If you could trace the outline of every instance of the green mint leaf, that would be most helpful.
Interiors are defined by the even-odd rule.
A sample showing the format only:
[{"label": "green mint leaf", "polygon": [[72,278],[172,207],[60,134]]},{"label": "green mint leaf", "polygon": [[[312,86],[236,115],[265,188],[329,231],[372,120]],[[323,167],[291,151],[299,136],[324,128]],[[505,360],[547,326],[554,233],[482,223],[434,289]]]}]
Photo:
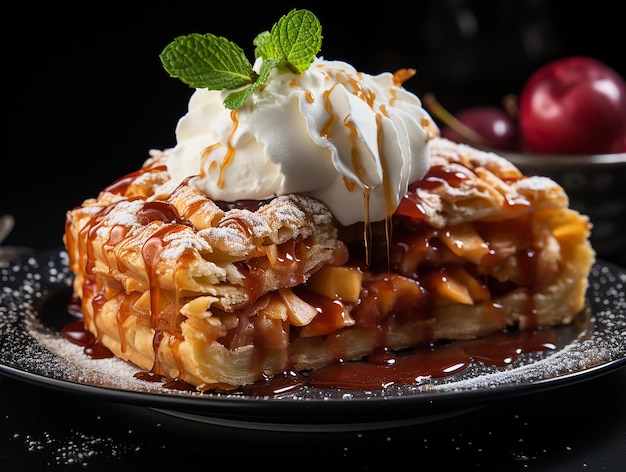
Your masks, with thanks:
[{"label": "green mint leaf", "polygon": [[321,48],[322,39],[321,26],[316,16],[308,10],[293,10],[281,18],[272,28],[268,40],[260,50],[272,57],[284,60],[284,65],[297,74],[307,70]]},{"label": "green mint leaf", "polygon": [[267,82],[271,70],[279,64],[281,60],[274,58],[266,58],[262,62],[258,77],[252,84],[240,90],[229,94],[224,101],[225,107],[229,109],[234,110],[241,108],[248,96],[250,96],[254,91]]},{"label": "green mint leaf", "polygon": [[270,57],[266,50],[266,46],[269,41],[270,33],[269,31],[264,31],[256,36],[253,41],[253,45],[256,46],[254,52],[255,58],[264,57]]},{"label": "green mint leaf", "polygon": [[213,90],[234,89],[252,83],[257,77],[243,51],[240,47],[226,39],[209,33],[203,35],[196,33],[184,36],[179,36],[162,51],[160,58],[166,71],[173,77],[179,78],[183,82],[192,87]]},{"label": "green mint leaf", "polygon": [[308,10],[294,10],[282,16],[270,31],[265,31],[257,35],[253,41],[255,58],[263,58],[261,69],[257,75],[240,47],[226,39],[209,33],[202,35],[196,33],[178,37],[163,50],[160,56],[161,62],[170,76],[178,78],[191,87],[213,90],[237,90],[226,97],[224,104],[228,109],[235,110],[241,108],[248,96],[268,81],[271,70],[276,67],[285,67],[295,73],[300,73],[308,69],[321,48],[322,36],[320,23],[316,16]]}]

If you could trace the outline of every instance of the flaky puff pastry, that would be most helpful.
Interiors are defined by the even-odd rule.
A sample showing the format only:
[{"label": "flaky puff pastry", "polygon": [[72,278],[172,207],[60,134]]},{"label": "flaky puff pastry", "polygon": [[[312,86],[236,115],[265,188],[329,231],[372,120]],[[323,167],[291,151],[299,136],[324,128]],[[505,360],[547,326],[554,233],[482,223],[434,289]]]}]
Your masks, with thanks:
[{"label": "flaky puff pastry", "polygon": [[[570,201],[563,188],[551,179],[541,176],[525,176],[512,163],[493,153],[480,151],[468,146],[437,138],[431,142],[431,167],[429,173],[413,189],[415,200],[423,211],[423,223],[433,229],[451,254],[439,256],[451,268],[460,256],[463,260],[460,264],[484,281],[491,282],[490,296],[494,302],[503,307],[506,326],[518,325],[522,328],[568,323],[584,307],[589,271],[595,259],[595,253],[588,240],[591,229],[589,218],[568,207]],[[472,329],[459,324],[459,332],[453,337],[463,337],[462,331],[471,333]],[[431,254],[425,254],[418,263],[427,266]],[[454,312],[455,306],[448,306],[447,311]],[[433,180],[442,185],[432,185]]]},{"label": "flaky puff pastry", "polygon": [[430,141],[430,170],[423,179],[412,184],[394,215],[387,222],[339,228],[326,206],[306,196],[289,195],[254,204],[226,204],[212,201],[185,181],[170,195],[155,195],[155,189],[168,178],[164,154],[156,151],[138,172],[127,175],[67,214],[65,242],[74,279],[74,294],[81,300],[85,325],[117,356],[164,377],[182,379],[202,391],[209,389],[230,390],[288,369],[305,370],[323,367],[339,359],[359,360],[378,348],[401,349],[431,341],[475,338],[513,326],[525,329],[569,323],[584,306],[587,277],[595,256],[588,239],[591,226],[587,217],[569,208],[564,189],[548,178],[524,175],[504,158],[438,138]]},{"label": "flaky puff pastry", "polygon": [[[497,155],[439,138],[430,141],[430,169],[420,181],[412,184],[389,224],[379,223],[373,229],[372,262],[364,273],[358,303],[349,309],[356,325],[328,337],[299,337],[292,340],[292,352],[296,352],[296,365],[303,368],[319,368],[334,360],[338,345],[351,347],[355,359],[381,346],[396,350],[431,341],[473,339],[509,328],[532,329],[570,323],[584,307],[589,271],[595,259],[595,254],[589,242],[591,224],[588,217],[568,208],[569,200],[562,187],[548,177],[523,175],[512,163]],[[362,250],[362,227],[342,229],[342,239],[348,244],[351,255]],[[318,287],[318,273],[306,284]]]}]

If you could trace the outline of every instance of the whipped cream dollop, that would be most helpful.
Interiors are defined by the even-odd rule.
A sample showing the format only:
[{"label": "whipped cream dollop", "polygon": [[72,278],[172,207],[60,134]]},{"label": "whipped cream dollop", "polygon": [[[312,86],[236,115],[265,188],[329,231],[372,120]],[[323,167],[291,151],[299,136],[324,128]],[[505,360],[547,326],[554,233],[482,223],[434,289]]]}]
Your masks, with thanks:
[{"label": "whipped cream dollop", "polygon": [[[214,91],[197,88],[190,98],[188,112],[179,120],[176,130],[177,145],[167,151],[167,165],[171,180],[162,185],[158,192],[170,193],[185,179],[214,200],[232,201],[248,199],[263,199],[291,193],[308,195],[325,203],[341,224],[381,221],[392,214],[410,183],[421,178],[428,169],[428,141],[436,131],[436,126],[417,96],[402,88],[402,75],[389,73],[370,75],[357,71],[347,63],[316,58],[305,72],[297,74],[276,67],[265,84],[248,97],[243,107],[237,110],[227,109],[222,102],[232,90]],[[253,66],[259,71],[261,58]]]}]

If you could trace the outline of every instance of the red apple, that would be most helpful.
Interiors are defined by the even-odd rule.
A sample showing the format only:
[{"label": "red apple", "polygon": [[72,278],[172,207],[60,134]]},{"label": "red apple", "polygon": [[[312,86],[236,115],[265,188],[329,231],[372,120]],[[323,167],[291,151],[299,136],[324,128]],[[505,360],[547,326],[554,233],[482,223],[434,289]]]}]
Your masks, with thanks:
[{"label": "red apple", "polygon": [[503,110],[499,108],[490,106],[477,106],[464,109],[458,112],[454,117],[460,122],[472,130],[480,136],[481,142],[476,142],[460,133],[458,127],[448,124],[441,128],[441,136],[457,142],[462,142],[483,147],[487,147],[499,150],[515,151],[518,147],[518,135],[517,126],[513,119]]},{"label": "red apple", "polygon": [[574,56],[553,61],[537,69],[528,79],[521,90],[519,104],[519,129],[524,146],[531,152],[557,154],[599,154],[615,152],[623,152],[624,142],[626,138],[626,82],[615,70],[595,59],[582,56]]}]

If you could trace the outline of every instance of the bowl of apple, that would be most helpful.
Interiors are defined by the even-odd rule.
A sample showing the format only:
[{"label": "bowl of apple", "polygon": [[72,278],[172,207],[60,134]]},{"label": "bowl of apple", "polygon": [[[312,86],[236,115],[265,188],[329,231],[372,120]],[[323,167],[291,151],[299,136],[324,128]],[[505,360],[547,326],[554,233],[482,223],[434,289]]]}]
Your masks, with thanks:
[{"label": "bowl of apple", "polygon": [[591,241],[599,257],[612,257],[626,251],[626,82],[614,69],[591,57],[573,56],[552,61],[537,69],[525,82],[518,96],[505,97],[502,107],[477,106],[464,109],[452,115],[439,104],[431,93],[424,96],[424,104],[440,122],[442,137],[496,152],[507,158],[526,174],[550,177],[562,186],[569,196],[571,207],[589,216],[592,223]]}]

